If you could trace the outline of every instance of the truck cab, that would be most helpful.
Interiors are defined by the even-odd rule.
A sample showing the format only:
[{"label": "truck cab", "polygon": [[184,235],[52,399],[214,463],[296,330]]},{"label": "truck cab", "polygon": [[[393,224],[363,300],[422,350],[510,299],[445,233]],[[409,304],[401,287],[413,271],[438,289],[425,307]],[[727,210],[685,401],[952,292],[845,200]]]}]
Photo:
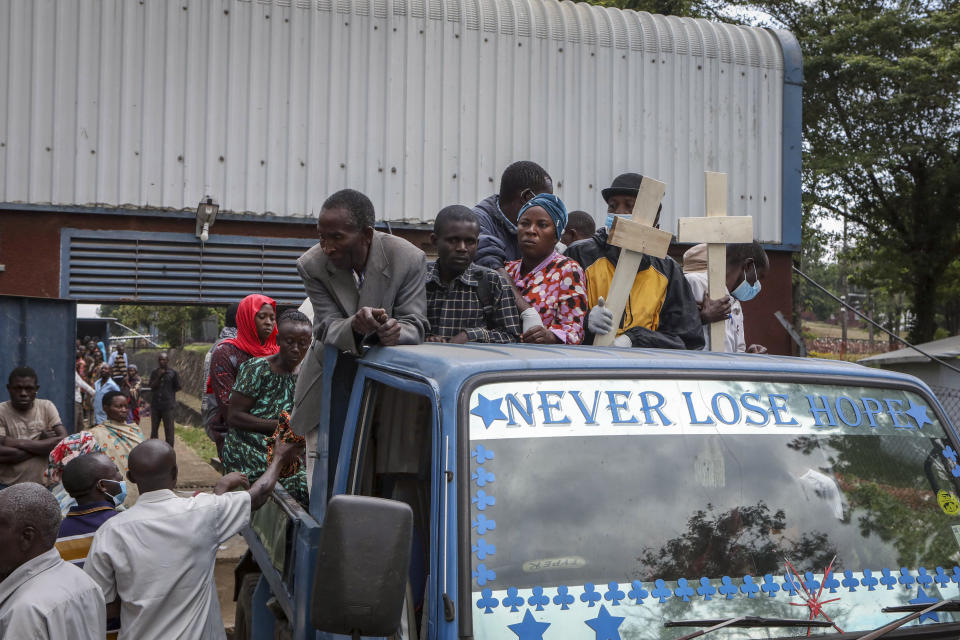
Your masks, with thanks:
[{"label": "truck cab", "polygon": [[[915,378],[847,363],[769,356],[565,346],[427,344],[373,349],[360,359],[326,351],[324,389],[330,409],[320,426],[309,513],[279,490],[244,532],[261,574],[253,596],[251,637],[328,638],[328,631],[433,640],[680,638],[710,629],[714,637],[858,637],[923,608],[960,597],[960,442],[931,391]],[[374,521],[347,534],[321,528],[337,496],[368,496],[406,505],[410,537],[390,552],[366,549],[360,562],[351,548],[389,528]],[[954,637],[960,633],[957,605],[947,602],[883,636]],[[365,586],[402,571],[399,593],[363,603]],[[351,630],[314,627],[325,607],[349,613]],[[396,611],[389,632],[370,633],[363,620],[385,610]],[[332,554],[350,560],[355,566],[330,570]],[[336,554],[326,545],[339,536]]]}]

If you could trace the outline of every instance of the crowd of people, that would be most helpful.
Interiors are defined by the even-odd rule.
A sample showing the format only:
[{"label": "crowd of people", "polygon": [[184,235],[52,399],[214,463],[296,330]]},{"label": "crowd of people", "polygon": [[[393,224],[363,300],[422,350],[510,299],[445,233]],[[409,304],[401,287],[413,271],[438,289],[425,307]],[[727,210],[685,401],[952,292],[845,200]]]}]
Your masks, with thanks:
[{"label": "crowd of people", "polygon": [[[546,171],[534,162],[520,161],[505,168],[498,191],[475,206],[449,205],[436,214],[432,237],[438,259],[428,264],[424,252],[404,239],[374,230],[376,214],[369,197],[347,188],[324,201],[318,219],[319,242],[296,262],[308,299],[300,309],[282,309],[267,295],[251,294],[228,308],[224,329],[206,357],[201,414],[207,434],[216,445],[225,474],[212,495],[176,496],[175,412],[181,381],[164,352],[144,384],[121,342],[108,354],[103,341],[88,338],[77,344],[75,433],[68,435],[52,402],[38,398],[39,379],[30,367],[17,367],[8,378],[9,401],[0,404],[0,636],[93,638],[120,631],[123,637],[224,637],[213,576],[217,546],[240,530],[279,482],[300,503],[307,505],[317,448],[317,426],[326,401],[320,393],[325,345],[361,356],[366,346],[430,343],[517,343],[582,345],[616,328],[615,347],[709,348],[709,323],[726,322],[726,351],[764,352],[762,345],[745,345],[742,304],[756,296],[770,264],[758,242],[728,245],[724,298],[709,299],[704,244],[688,250],[681,266],[672,259],[644,255],[620,320],[605,307],[620,250],[609,242],[608,231],[615,216],[630,216],[643,176],[633,173],[616,176],[602,194],[608,205],[606,224],[597,229],[593,217],[582,211],[568,212]],[[138,425],[148,412],[152,423],[148,439]]]}]

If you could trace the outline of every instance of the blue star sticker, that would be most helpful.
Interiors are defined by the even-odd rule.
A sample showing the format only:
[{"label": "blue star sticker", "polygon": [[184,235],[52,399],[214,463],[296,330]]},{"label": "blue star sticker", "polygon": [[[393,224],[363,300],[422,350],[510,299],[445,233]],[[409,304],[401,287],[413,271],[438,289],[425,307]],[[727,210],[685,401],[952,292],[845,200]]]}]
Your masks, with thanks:
[{"label": "blue star sticker", "polygon": [[484,427],[487,428],[496,420],[506,420],[507,416],[502,411],[501,406],[503,398],[489,399],[482,394],[478,394],[478,402],[476,406],[470,410],[471,414],[481,418],[484,423]]},{"label": "blue star sticker", "polygon": [[522,622],[508,625],[508,628],[517,635],[518,640],[542,640],[544,631],[550,626],[550,623],[542,623],[535,620],[530,610],[531,609],[527,609]]},{"label": "blue star sticker", "polygon": [[585,620],[585,623],[595,631],[596,635],[596,640],[622,640],[618,629],[626,617],[611,616],[603,604],[601,605],[600,610],[596,618]]},{"label": "blue star sticker", "polygon": [[[917,597],[908,601],[911,604],[920,604],[922,605],[933,604],[939,601],[939,600],[926,594],[922,587],[918,587],[918,593]],[[939,622],[939,618],[937,612],[930,612],[920,616],[918,622],[922,623],[925,619],[929,619],[935,622]]]},{"label": "blue star sticker", "polygon": [[925,424],[933,424],[933,421],[928,418],[927,409],[924,405],[915,403],[911,397],[909,408],[904,413],[912,417],[916,421],[918,429],[922,429]]}]

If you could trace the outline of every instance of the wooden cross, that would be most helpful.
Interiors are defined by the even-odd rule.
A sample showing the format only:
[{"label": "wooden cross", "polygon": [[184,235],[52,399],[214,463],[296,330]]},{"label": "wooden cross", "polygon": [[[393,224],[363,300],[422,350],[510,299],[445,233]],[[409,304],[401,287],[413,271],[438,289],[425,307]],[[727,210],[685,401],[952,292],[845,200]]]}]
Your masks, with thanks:
[{"label": "wooden cross", "polygon": [[[751,242],[753,238],[753,222],[750,216],[726,216],[727,194],[727,173],[705,172],[705,183],[706,218],[679,218],[678,223],[678,242],[707,243],[708,271],[708,295],[714,301],[726,296],[726,244]],[[711,351],[725,352],[725,321],[711,322],[710,335]]]},{"label": "wooden cross", "polygon": [[614,326],[607,334],[595,337],[594,344],[598,346],[610,346],[616,336],[644,253],[661,258],[665,257],[673,236],[668,232],[655,228],[654,224],[660,204],[665,192],[665,183],[643,176],[630,219],[615,217],[608,239],[609,243],[621,249],[614,275],[604,304],[613,314]]}]

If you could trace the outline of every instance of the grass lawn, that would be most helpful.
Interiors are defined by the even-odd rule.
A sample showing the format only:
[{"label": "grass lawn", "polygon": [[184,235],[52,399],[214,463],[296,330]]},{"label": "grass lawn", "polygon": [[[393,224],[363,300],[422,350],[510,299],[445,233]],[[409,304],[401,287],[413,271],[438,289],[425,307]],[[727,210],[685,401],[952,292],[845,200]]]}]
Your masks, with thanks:
[{"label": "grass lawn", "polygon": [[207,462],[212,458],[217,458],[216,446],[208,437],[203,429],[180,424],[176,424],[176,433],[203,461]]},{"label": "grass lawn", "polygon": [[193,351],[206,353],[213,345],[213,343],[189,343],[180,348],[186,351]]},{"label": "grass lawn", "polygon": [[[835,325],[824,322],[804,320],[803,325],[804,330],[820,337],[838,338],[842,337],[842,329],[839,324]],[[869,331],[863,328],[848,326],[848,330],[847,334],[849,339],[861,339],[865,340],[869,339]],[[876,331],[877,336],[883,336],[882,332]]]}]

